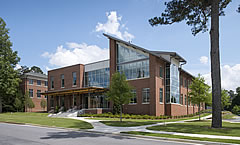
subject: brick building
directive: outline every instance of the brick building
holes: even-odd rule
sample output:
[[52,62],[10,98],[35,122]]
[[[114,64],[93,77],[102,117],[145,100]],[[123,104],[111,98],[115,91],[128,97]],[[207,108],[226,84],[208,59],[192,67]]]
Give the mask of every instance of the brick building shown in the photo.
[[[124,105],[123,112],[133,114],[145,114],[157,116],[162,115],[176,116],[181,115],[191,114],[198,111],[198,106],[191,104],[188,98],[189,89],[188,87],[192,80],[193,76],[186,71],[182,69],[182,65],[186,64],[186,60],[175,52],[155,51],[151,51],[132,44],[128,42],[121,40],[106,34],[104,34],[109,40],[110,59],[84,65],[80,64],[75,65],[52,70],[48,72],[48,80],[49,82],[47,96],[48,94],[48,111],[55,108],[56,106],[66,108],[85,109],[85,113],[100,113],[112,110],[112,102],[108,102],[103,94],[106,90],[108,88],[111,76],[117,71],[125,73],[128,81],[134,88],[133,92],[135,97],[131,99],[131,101],[128,105]],[[204,105],[200,108],[203,109]]]
[[35,105],[35,107],[30,110],[30,109],[27,110],[25,109],[26,112],[32,111],[33,112],[40,112],[48,110],[46,109],[48,108],[42,109],[40,103],[42,99],[45,99],[47,102],[47,96],[40,94],[46,92],[48,88],[47,89],[48,84],[47,79],[47,75],[37,73],[29,72],[30,73],[25,73],[21,78],[22,82],[20,83],[20,87],[22,91],[25,95],[26,92],[29,92],[29,96],[32,100]]

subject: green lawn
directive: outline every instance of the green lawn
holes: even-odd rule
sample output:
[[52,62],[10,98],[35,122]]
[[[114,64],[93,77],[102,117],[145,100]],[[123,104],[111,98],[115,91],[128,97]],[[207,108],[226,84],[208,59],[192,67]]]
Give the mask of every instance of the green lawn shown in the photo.
[[233,118],[237,115],[231,114],[224,114],[226,115],[222,115],[222,119],[235,119]]
[[131,127],[138,126],[147,125],[154,124],[157,122],[149,121],[141,121],[143,122],[139,121],[121,121],[123,122],[117,121],[100,121],[100,122],[105,124],[106,125],[110,126],[123,127]]
[[[193,117],[186,118],[172,119],[158,120],[142,119],[123,119],[123,122],[121,122],[120,123],[119,118],[88,118],[90,119],[103,120],[105,121],[100,121],[100,122],[105,124],[106,125],[120,127],[130,127],[146,125],[155,124],[155,123],[168,122],[180,121],[184,120],[195,119],[199,117],[197,116]],[[209,115],[209,113],[206,113],[201,115],[202,117],[205,116]]]
[[172,124],[168,124],[165,126],[161,125],[149,127],[146,129],[153,130],[161,131],[178,132],[185,133],[202,134],[215,135],[232,136],[236,136],[240,137],[240,124],[238,123],[233,123],[223,122],[223,128],[219,129],[217,129],[211,128],[211,122],[209,121],[192,121],[194,122],[180,123]]
[[182,139],[195,140],[204,141],[219,142],[229,143],[236,144],[240,144],[240,140],[236,140],[222,139],[217,139],[207,138],[191,137],[176,135],[162,134],[154,133],[142,132],[133,131],[129,132],[120,132],[123,133],[138,135],[152,136],[157,137],[172,138]]
[[27,123],[31,124],[47,126],[56,127],[72,128],[79,129],[89,129],[93,128],[92,125],[86,122],[78,120],[63,118],[55,118],[47,117],[48,114],[46,113],[4,113],[0,114],[0,122],[19,123]]

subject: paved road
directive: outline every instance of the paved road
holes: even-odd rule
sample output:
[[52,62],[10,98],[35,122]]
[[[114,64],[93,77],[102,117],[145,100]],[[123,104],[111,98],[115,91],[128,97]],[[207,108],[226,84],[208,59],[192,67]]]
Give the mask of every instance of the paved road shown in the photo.
[[229,121],[235,123],[240,123],[240,116],[237,116],[233,119],[226,119],[226,121]]
[[26,125],[18,125],[12,124],[0,123],[0,145],[76,145],[131,145],[182,145],[191,144],[189,143],[181,143],[170,141],[164,141],[148,139],[135,138],[131,137],[127,137],[116,135],[110,135],[94,133],[91,133],[79,131],[72,131],[61,129],[50,128],[30,126]]

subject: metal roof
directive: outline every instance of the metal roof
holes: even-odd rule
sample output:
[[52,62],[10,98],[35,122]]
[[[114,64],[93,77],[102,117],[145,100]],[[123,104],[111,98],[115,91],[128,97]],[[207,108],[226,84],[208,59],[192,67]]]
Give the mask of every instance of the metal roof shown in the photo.
[[153,53],[160,56],[160,55],[165,54],[165,55],[169,55],[177,59],[181,62],[186,62],[186,60],[177,53],[175,52],[159,51],[150,51]]
[[52,90],[45,92],[41,93],[41,95],[64,95],[76,93],[83,94],[93,93],[100,92],[104,92],[108,90],[107,88],[98,87],[94,87],[95,86],[91,87],[77,88],[64,89],[62,90]]
[[29,72],[30,73],[25,73],[24,72],[23,77],[28,77],[29,76],[41,78],[47,79],[49,77],[47,75],[39,73]]
[[128,46],[130,46],[136,49],[138,49],[146,53],[148,53],[158,57],[163,60],[169,63],[171,63],[169,61],[162,57],[158,55],[157,54],[150,51],[146,49],[133,44],[129,42],[127,42],[123,40],[117,38],[104,33],[103,34],[103,35],[109,38],[117,41],[123,43]]

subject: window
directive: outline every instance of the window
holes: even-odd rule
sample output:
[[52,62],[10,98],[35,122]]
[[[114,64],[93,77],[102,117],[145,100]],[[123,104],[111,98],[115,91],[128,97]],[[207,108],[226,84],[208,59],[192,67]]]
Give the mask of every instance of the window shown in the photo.
[[109,80],[110,76],[109,72],[109,68],[104,68],[100,69],[87,72],[85,72],[85,82],[84,86],[87,87],[94,86],[107,88],[109,85]]
[[29,79],[29,84],[33,84],[33,79]]
[[136,90],[134,89],[133,91],[132,89],[133,97],[132,99],[131,97],[130,104],[136,104],[137,102]]
[[73,86],[76,86],[77,82],[76,83],[77,79],[76,76],[76,72],[74,72],[72,73],[73,81]]
[[189,107],[191,105],[190,101],[191,102],[189,95],[188,98],[188,103]]
[[61,87],[64,88],[64,74],[62,74],[61,77]]
[[187,87],[187,79],[185,79],[184,86],[186,89]]
[[180,80],[180,85],[183,86],[183,77],[181,75]]
[[37,98],[41,98],[41,90],[37,90]]
[[45,86],[48,86],[48,81],[45,81]]
[[41,80],[37,80],[37,85],[41,86]]
[[29,97],[31,97],[32,99],[33,95],[33,89],[29,89]]
[[180,99],[180,104],[184,105],[183,104],[183,94],[181,94]]
[[124,73],[126,76],[127,80],[132,79],[141,78],[145,78],[149,77],[149,61],[148,59],[146,60],[140,60],[136,62],[131,62],[122,64],[118,64],[117,67],[117,71],[121,73]]
[[50,107],[54,107],[54,100],[53,96],[51,96],[50,101]]
[[142,93],[142,103],[149,103],[150,101],[150,89],[148,88],[143,88]]
[[148,54],[134,48],[125,46],[126,45],[117,44],[117,68],[116,68],[118,72],[123,73],[126,75],[127,80],[131,79],[144,78],[145,78],[149,77],[149,56]]
[[185,94],[185,105],[187,105],[187,96]]
[[161,65],[159,71],[159,75],[162,79],[163,77],[163,67]]
[[51,84],[51,89],[54,89],[54,77],[51,76],[50,78]]
[[159,102],[162,103],[163,103],[163,88],[160,88],[159,91]]
[[[46,98],[44,99],[47,99],[47,95],[43,96]],[[46,90],[45,93],[47,92]]]

